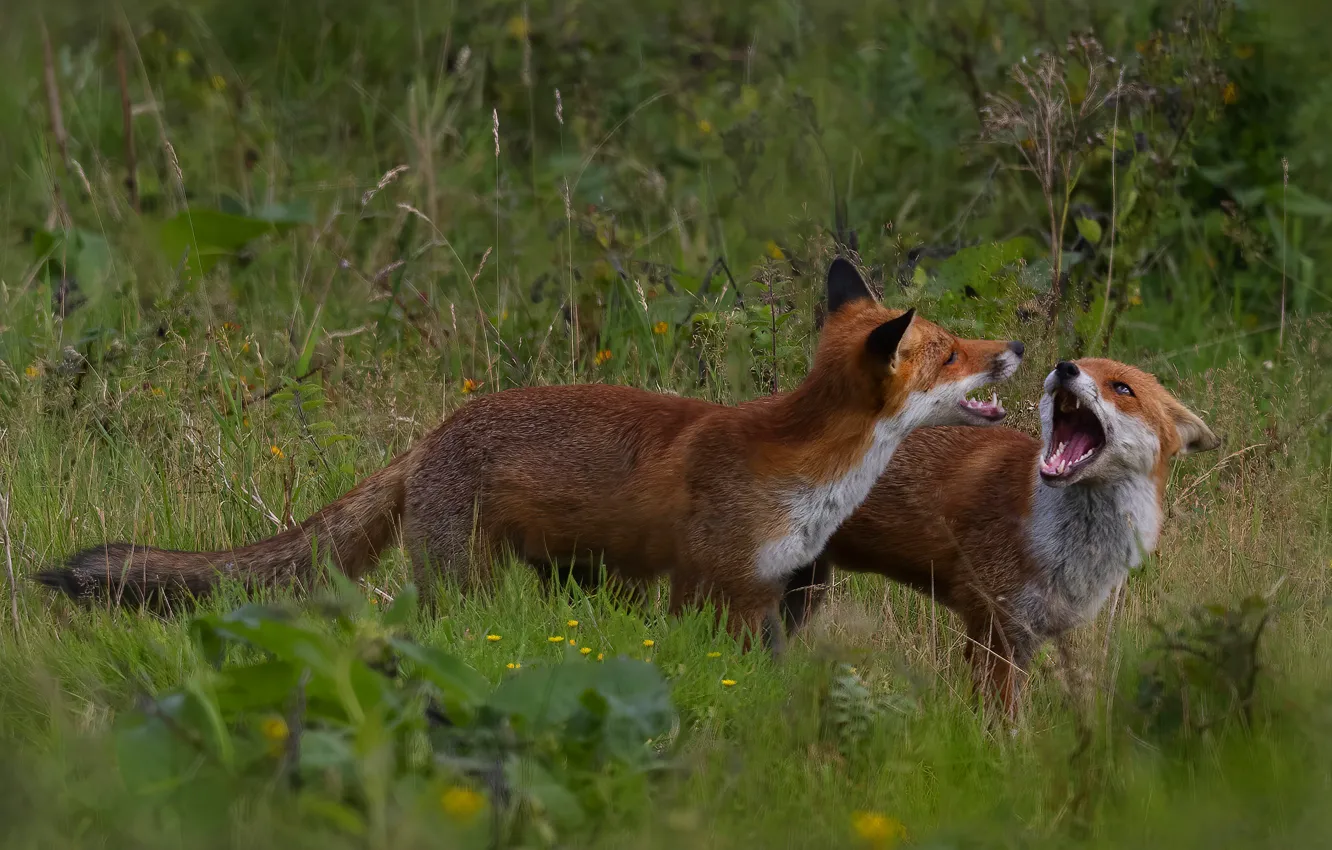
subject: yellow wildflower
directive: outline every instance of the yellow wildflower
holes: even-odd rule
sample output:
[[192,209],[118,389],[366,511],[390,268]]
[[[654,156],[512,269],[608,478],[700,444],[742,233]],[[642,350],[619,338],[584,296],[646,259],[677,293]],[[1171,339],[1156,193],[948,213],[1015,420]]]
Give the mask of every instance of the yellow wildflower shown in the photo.
[[704,135],[708,135],[712,133],[713,129],[712,124],[706,119],[700,119],[697,124],[699,131]]
[[284,453],[279,447],[275,445],[270,445],[270,452],[271,456],[277,459],[281,459],[285,457]]
[[1141,306],[1143,302],[1141,295],[1137,293],[1133,293],[1128,300],[1131,306]]
[[452,819],[463,822],[469,822],[481,811],[485,804],[485,799],[483,795],[471,789],[459,786],[453,786],[444,791],[440,799],[441,808]]
[[462,389],[462,394],[470,394],[479,389],[483,384],[467,377],[463,382]]
[[510,18],[506,24],[506,30],[515,40],[523,40],[527,38],[529,34],[529,23],[525,16],[515,16]]
[[736,685],[736,680],[732,679],[722,679],[721,684],[725,687],[732,687]]
[[487,634],[486,639],[491,642],[496,642],[501,640],[502,636],[494,634]]
[[664,321],[660,321],[654,325],[653,330],[654,334],[661,335],[667,334],[669,327],[668,323]]
[[244,342],[241,347],[241,353],[248,353],[250,350],[250,342]]
[[39,378],[41,374],[41,370],[35,365],[29,365],[25,370],[25,376],[30,380],[35,380]]
[[576,640],[573,638],[569,638],[568,641],[569,645],[576,645]]
[[272,743],[277,744],[285,742],[289,735],[289,730],[286,721],[281,716],[271,715],[263,720],[260,725],[260,730],[263,737]]
[[192,57],[189,51],[182,48],[176,50],[173,56],[175,63],[182,68],[188,65],[192,62]]
[[852,825],[857,836],[875,848],[892,848],[907,836],[904,825],[899,820],[877,813],[860,811],[853,815]]
[[1222,92],[1222,99],[1225,104],[1230,105],[1235,103],[1238,99],[1238,88],[1233,81],[1227,83]]
[[575,619],[571,619],[567,621],[567,626],[571,628],[575,628],[579,626],[579,621]]
[[608,349],[598,351],[595,357],[595,364],[599,366],[603,365],[613,357],[612,352]]
[[718,658],[721,656],[721,652],[717,651],[712,651],[707,653],[707,658]]
[[604,659],[604,653],[598,653],[596,657],[597,662],[598,661],[603,661]]
[[548,638],[548,642],[555,644],[561,643],[566,639],[562,636],[551,636]]
[[225,91],[227,84],[225,78],[218,74],[211,75],[210,81],[213,89],[219,92]]
[[655,641],[651,639],[645,639],[642,646],[650,648],[655,645]]
[[585,646],[579,649],[580,654],[585,655],[583,656],[589,655],[592,651],[590,647]]
[[509,662],[506,667],[511,670],[521,669],[521,663]]
[[781,260],[785,259],[784,253],[775,241],[769,240],[766,244],[766,251],[769,257],[775,260]]

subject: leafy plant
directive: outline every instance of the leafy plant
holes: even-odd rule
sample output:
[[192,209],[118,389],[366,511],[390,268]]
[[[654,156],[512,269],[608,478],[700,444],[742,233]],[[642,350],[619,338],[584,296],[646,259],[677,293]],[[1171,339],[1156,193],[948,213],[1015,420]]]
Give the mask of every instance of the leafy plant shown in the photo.
[[1259,644],[1273,612],[1268,599],[1254,594],[1232,607],[1214,603],[1196,608],[1182,625],[1172,627],[1153,623],[1158,636],[1140,672],[1135,700],[1139,730],[1160,739],[1188,738],[1237,724],[1247,728],[1250,724],[1260,671]]
[[241,792],[270,786],[335,831],[391,843],[394,807],[408,805],[438,809],[455,827],[470,823],[488,806],[493,840],[498,847],[515,842],[551,841],[582,823],[589,811],[606,808],[598,781],[606,777],[643,775],[657,765],[659,753],[644,743],[668,731],[675,717],[666,682],[653,665],[621,658],[599,663],[582,658],[519,670],[494,690],[483,676],[448,654],[408,639],[404,629],[418,602],[409,585],[379,617],[353,588],[346,587],[317,620],[282,607],[250,604],[227,613],[203,615],[191,624],[191,635],[210,666],[171,691],[146,700],[117,721],[117,743],[122,774],[134,792],[169,806],[222,786]]

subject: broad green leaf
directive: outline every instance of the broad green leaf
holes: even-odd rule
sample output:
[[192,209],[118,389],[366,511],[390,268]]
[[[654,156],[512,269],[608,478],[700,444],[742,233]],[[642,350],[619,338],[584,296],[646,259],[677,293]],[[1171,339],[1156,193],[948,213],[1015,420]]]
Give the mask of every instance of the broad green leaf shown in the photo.
[[1102,235],[1102,229],[1100,223],[1093,219],[1079,216],[1074,220],[1078,231],[1085,240],[1094,245],[1100,242]]
[[421,675],[439,689],[446,710],[452,718],[465,722],[470,719],[475,708],[482,703],[488,690],[489,684],[485,677],[456,658],[434,648],[422,646],[406,640],[394,639],[390,641],[394,649],[418,667]]
[[417,611],[419,603],[419,596],[414,585],[408,584],[399,590],[392,604],[383,616],[384,625],[391,628],[406,625]]
[[584,813],[575,796],[534,759],[513,757],[504,765],[505,778],[516,793],[520,795],[539,812],[546,815],[557,825],[566,828],[576,826],[584,820]]
[[595,682],[596,668],[585,663],[573,663],[524,669],[517,675],[505,679],[488,701],[489,707],[507,717],[523,730],[536,731],[565,723],[579,710],[581,697]]
[[221,712],[229,717],[262,709],[282,710],[291,697],[299,681],[299,670],[287,661],[271,660],[252,665],[229,667],[222,672],[215,688],[217,704]]
[[187,270],[194,276],[201,277],[214,267],[220,260],[232,255],[247,244],[266,234],[284,232],[295,226],[296,222],[286,221],[274,221],[205,209],[193,209],[181,212],[161,225],[159,232],[159,241],[168,262],[175,266],[185,257]]

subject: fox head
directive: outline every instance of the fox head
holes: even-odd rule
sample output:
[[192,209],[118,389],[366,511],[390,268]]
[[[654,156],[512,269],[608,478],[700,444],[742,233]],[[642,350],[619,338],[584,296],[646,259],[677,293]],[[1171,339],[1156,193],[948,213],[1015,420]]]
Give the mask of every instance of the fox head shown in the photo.
[[1201,419],[1166,391],[1152,375],[1131,366],[1108,359],[1089,358],[1058,363],[1046,379],[1040,405],[1043,443],[1039,475],[1049,486],[1062,487],[1086,480],[1113,481],[1148,475],[1164,478],[1165,465],[1176,455],[1216,449],[1221,442]]
[[828,313],[813,369],[842,369],[845,389],[871,400],[878,410],[878,418],[903,417],[909,427],[944,425],[989,425],[1004,419],[1005,411],[997,399],[969,399],[967,394],[1012,376],[1020,364],[1024,350],[1023,343],[958,338],[941,327],[914,314],[914,309],[903,312],[879,305],[853,264],[839,257],[830,266],[827,278]]

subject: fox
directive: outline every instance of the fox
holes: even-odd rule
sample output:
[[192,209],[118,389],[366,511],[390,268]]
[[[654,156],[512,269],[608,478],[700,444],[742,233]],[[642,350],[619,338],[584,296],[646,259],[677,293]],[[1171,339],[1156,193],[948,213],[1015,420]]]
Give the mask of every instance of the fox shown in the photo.
[[227,576],[249,586],[311,582],[323,558],[354,581],[374,567],[383,548],[399,542],[411,557],[413,579],[425,602],[438,575],[455,576],[464,590],[489,577],[490,565],[505,552],[538,569],[599,558],[609,572],[635,581],[663,575],[669,579],[671,612],[707,597],[729,612],[728,629],[755,635],[776,621],[787,578],[816,555],[833,531],[864,499],[906,434],[921,425],[988,425],[1004,418],[1002,403],[968,396],[1014,375],[1024,352],[1021,342],[961,339],[917,314],[880,305],[851,261],[838,256],[828,267],[826,289],[828,312],[810,370],[794,390],[732,406],[623,386],[592,384],[511,388],[472,400],[382,469],[300,524],[259,542],[215,553],[179,551],[113,542],[84,549],[35,578],[70,597],[159,604],[180,596],[201,597]]
[[1178,456],[1216,449],[1221,443],[1207,425],[1143,370],[1113,360],[1095,358],[1059,362],[1045,378],[1040,404],[1041,439],[1011,428],[971,429],[928,426],[908,436],[863,504],[830,539],[822,555],[791,578],[781,608],[788,634],[800,631],[823,601],[834,569],[881,574],[929,596],[956,613],[964,624],[974,690],[1015,719],[1028,667],[1043,643],[1095,618],[1110,594],[1156,548],[1164,517],[1163,501],[1170,462]]

